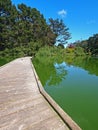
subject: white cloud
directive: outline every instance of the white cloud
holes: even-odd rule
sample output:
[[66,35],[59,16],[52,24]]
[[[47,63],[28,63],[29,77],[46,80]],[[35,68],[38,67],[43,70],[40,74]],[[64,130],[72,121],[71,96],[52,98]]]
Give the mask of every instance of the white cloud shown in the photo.
[[62,16],[60,17],[65,17],[67,15],[67,11],[63,9],[59,11],[58,10],[58,15]]

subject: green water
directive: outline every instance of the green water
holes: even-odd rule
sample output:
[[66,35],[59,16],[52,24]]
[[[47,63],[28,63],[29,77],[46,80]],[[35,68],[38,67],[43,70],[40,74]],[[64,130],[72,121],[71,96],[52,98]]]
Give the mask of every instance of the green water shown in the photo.
[[35,67],[37,71],[43,85],[45,89],[53,98],[72,118],[83,130],[98,130],[98,59],[94,58],[88,58],[84,59],[80,58],[76,58],[72,60],[68,60],[60,62],[56,62],[56,61],[53,63],[48,65],[44,63],[36,61],[34,61]]

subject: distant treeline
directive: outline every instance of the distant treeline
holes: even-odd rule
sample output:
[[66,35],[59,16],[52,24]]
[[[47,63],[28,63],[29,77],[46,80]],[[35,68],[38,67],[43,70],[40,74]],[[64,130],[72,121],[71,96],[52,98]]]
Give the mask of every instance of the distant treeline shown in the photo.
[[88,54],[95,56],[97,55],[98,57],[98,34],[94,34],[94,35],[90,37],[86,40],[80,41],[75,42],[74,44],[77,48],[78,46],[84,48],[85,53]]

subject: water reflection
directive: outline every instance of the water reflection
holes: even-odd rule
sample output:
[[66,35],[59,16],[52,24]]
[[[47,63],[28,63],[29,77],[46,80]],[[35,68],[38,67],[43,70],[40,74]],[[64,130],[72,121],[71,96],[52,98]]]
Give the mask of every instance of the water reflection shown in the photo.
[[98,76],[98,59],[96,58],[89,57],[87,58],[80,57],[76,57],[72,59],[71,59],[69,63],[69,59],[65,59],[65,61],[68,65],[72,65],[76,67],[81,67],[81,68],[86,70],[86,72],[87,70],[89,74],[92,74]]
[[46,81],[46,85],[50,86],[53,85],[55,86],[62,82],[62,79],[63,81],[66,77],[67,73],[66,65],[65,62],[60,63],[62,64],[54,63],[54,67],[55,73],[51,75],[47,82]]
[[53,65],[55,67],[53,68],[55,73],[53,74],[52,72],[52,76],[51,74],[49,78],[48,76],[48,79],[46,83],[46,85],[50,86],[53,85],[55,86],[56,85],[63,81],[65,78],[66,80],[66,77],[68,73],[68,69],[70,68],[70,69],[74,67],[78,67],[83,69],[87,71],[89,73],[87,74],[98,76],[98,59],[94,58],[85,58],[77,57],[75,58],[70,60],[70,63],[68,59],[65,60],[67,61],[60,63],[55,62]]
[[47,62],[41,63],[43,62],[36,62],[36,69],[45,89],[54,100],[71,116],[80,126],[84,130],[98,130],[98,122],[97,124],[98,118],[97,114],[98,112],[98,100],[97,102],[98,96],[98,59],[92,58],[78,57],[74,57],[76,58],[70,58],[62,59],[62,63],[60,58],[60,61],[55,61],[50,64]]
[[45,62],[44,63],[36,60],[34,62],[37,72],[44,87],[45,86],[49,85],[49,86],[53,85],[55,86],[61,82],[66,79],[66,77],[68,74],[68,69],[74,67],[78,67],[83,69],[87,71],[88,71],[89,74],[94,74],[92,75],[98,76],[98,59],[94,58],[89,58],[79,57],[76,57],[72,58],[66,58],[61,60],[63,60],[62,63],[60,58],[60,61],[54,62],[51,60],[51,63]]

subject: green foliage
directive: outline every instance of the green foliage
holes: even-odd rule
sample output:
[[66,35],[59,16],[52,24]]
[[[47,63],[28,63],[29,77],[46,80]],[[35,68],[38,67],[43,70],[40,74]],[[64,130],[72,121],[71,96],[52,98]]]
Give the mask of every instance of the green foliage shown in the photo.
[[84,56],[85,55],[84,50],[82,47],[76,47],[74,53],[75,51],[75,55],[78,56]]
[[76,46],[84,48],[85,53],[89,54],[90,55],[94,55],[94,56],[98,55],[98,34],[97,34],[93,35],[93,36],[88,38],[88,40],[87,40],[76,42],[75,43]]
[[73,55],[74,54],[74,50],[76,49],[67,47],[66,50],[66,52]]
[[63,59],[63,61],[67,59],[71,59],[71,60],[75,58],[77,56],[81,56],[86,57],[86,53],[85,55],[83,48],[79,47],[75,48],[70,48],[62,49],[58,47],[55,46],[53,47],[46,46],[44,47],[40,49],[39,49],[38,53],[36,53],[34,60],[38,61],[36,62],[41,62],[41,63],[49,65],[50,64],[52,63],[50,62],[58,62],[58,63],[62,61]]
[[12,60],[14,59],[8,58],[7,59],[3,57],[2,59],[0,56],[0,66],[2,66],[7,63],[11,61]]
[[35,57],[38,61],[42,61],[43,63],[47,63],[48,64],[52,62],[55,58],[57,56],[58,48],[56,47],[52,47],[46,46],[42,48],[41,48],[35,56]]
[[9,58],[10,57],[16,58],[19,57],[30,56],[34,56],[40,47],[39,45],[42,45],[38,42],[32,42],[28,43],[28,46],[24,47],[25,46],[16,47],[11,49],[7,48],[3,51],[0,52],[0,55],[3,57]]
[[94,34],[92,38],[91,36],[88,40],[88,48],[90,52],[94,55],[98,55],[98,34],[95,34],[95,36]]
[[[40,48],[47,45],[52,46],[55,44],[56,39],[58,35],[63,35],[66,41],[67,40],[69,36],[68,29],[64,24],[62,20],[56,20],[51,19],[50,21],[50,24],[48,25],[43,15],[35,8],[28,7],[24,4],[19,4],[17,7],[13,5],[12,4],[11,0],[1,0],[0,3],[0,49],[2,56],[4,55],[8,57],[8,56],[12,56],[17,57],[29,55],[31,56],[36,54],[36,53],[39,49]],[[55,26],[54,30],[52,27],[54,22]],[[54,31],[55,29],[55,33]],[[52,20],[52,23],[51,21]]]
[[57,19],[55,20],[51,18],[49,20],[50,25],[49,25],[51,29],[56,36],[56,42],[58,42],[60,44],[66,44],[68,39],[72,38],[71,37],[71,34],[69,32],[69,28],[64,24],[63,20],[61,20]]
[[[26,50],[29,45],[30,47],[32,42],[34,44],[32,44],[34,48],[34,54],[38,49],[38,48],[45,45],[50,43],[54,41],[55,37],[53,33],[50,29],[46,22],[46,21],[43,16],[37,9],[28,7],[26,5],[22,4],[18,5],[18,8],[15,7],[10,0],[4,1],[6,0],[1,0],[0,3],[0,51],[3,51],[7,49],[22,48],[26,48]],[[38,43],[40,44],[42,45],[38,45]]]

